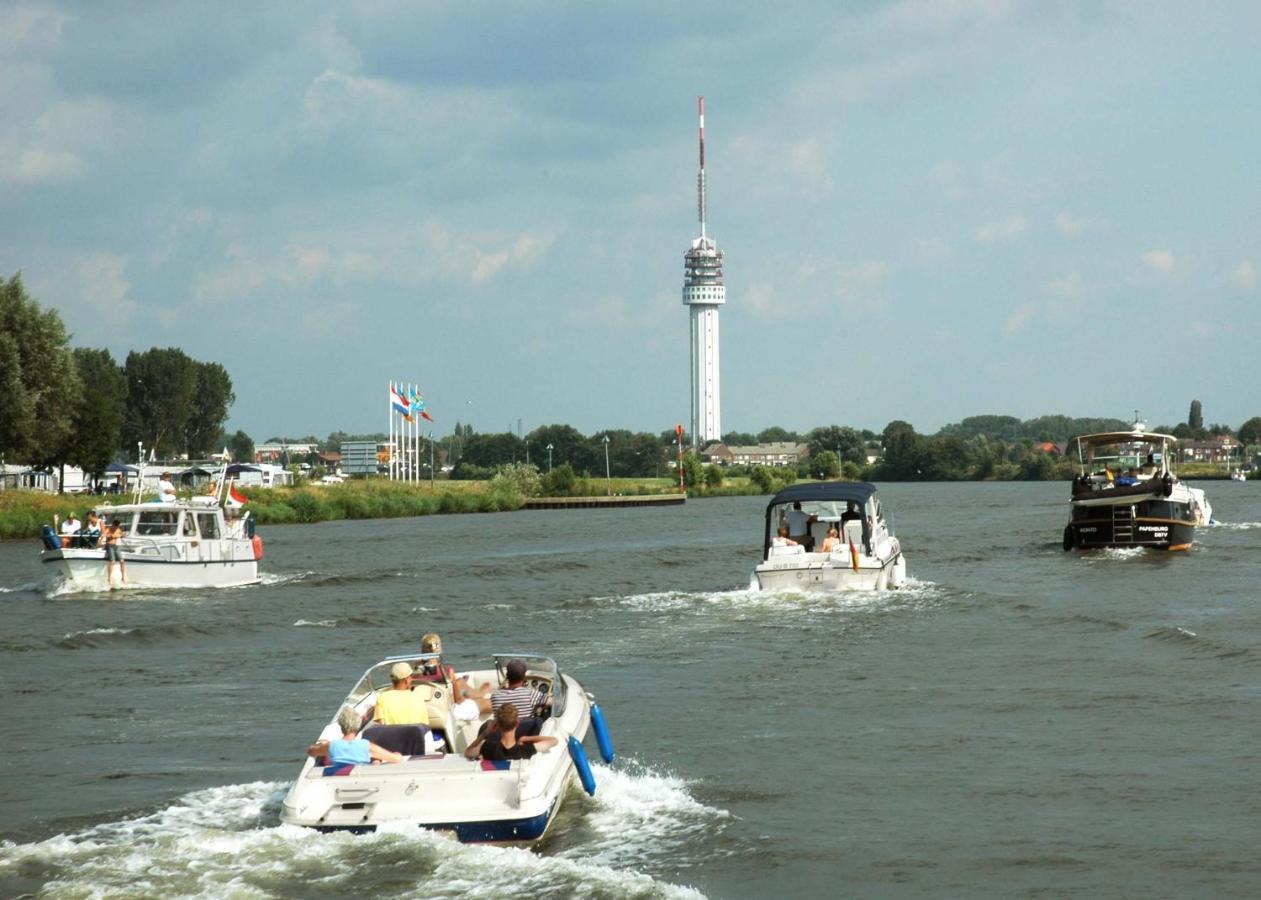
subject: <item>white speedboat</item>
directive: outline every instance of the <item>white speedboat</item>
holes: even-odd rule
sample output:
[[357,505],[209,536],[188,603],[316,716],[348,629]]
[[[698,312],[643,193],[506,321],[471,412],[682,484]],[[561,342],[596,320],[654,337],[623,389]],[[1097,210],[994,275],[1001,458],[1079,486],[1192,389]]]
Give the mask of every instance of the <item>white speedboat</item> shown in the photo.
[[[259,582],[258,564],[263,555],[262,540],[254,532],[254,521],[248,511],[230,518],[214,496],[197,496],[188,501],[135,503],[94,507],[105,524],[118,519],[125,533],[119,544],[126,579],[115,582],[123,587],[233,587]],[[104,589],[108,586],[105,548],[97,541],[89,545],[81,538],[60,540],[49,525],[44,527],[41,561],[55,569],[65,580],[85,590]]]
[[[763,558],[753,572],[761,590],[876,590],[901,587],[906,578],[906,560],[872,483],[825,482],[793,485],[774,495],[766,509]],[[804,532],[786,542],[776,537],[780,525],[797,519]],[[840,539],[831,550],[822,553],[830,528],[836,528]]]
[[1187,550],[1192,546],[1195,528],[1212,522],[1212,508],[1203,490],[1189,487],[1179,479],[1171,466],[1177,439],[1171,435],[1147,431],[1140,420],[1128,431],[1082,435],[1073,440],[1081,474],[1072,482],[1071,519],[1063,534],[1064,549],[1123,548],[1142,547],[1167,550]]
[[[561,806],[569,786],[576,776],[591,794],[596,787],[581,743],[594,722],[605,759],[612,760],[612,747],[593,699],[572,676],[561,673],[554,661],[541,655],[495,654],[491,669],[460,673],[475,689],[486,683],[496,688],[505,682],[507,662],[519,658],[527,664],[526,682],[549,698],[539,733],[559,740],[526,760],[469,760],[463,754],[489,716],[460,722],[451,701],[450,687],[443,682],[413,684],[412,690],[425,692],[432,731],[426,749],[441,748],[397,763],[330,767],[321,759],[308,758],[282,803],[281,821],[320,830],[372,831],[384,823],[403,822],[453,834],[459,841],[529,845],[543,838]],[[378,692],[392,689],[390,670],[399,661],[415,667],[438,658],[435,653],[388,657],[369,669],[342,703],[368,720]],[[319,740],[342,737],[335,718],[340,706]],[[371,725],[361,733],[371,739]]]
[[1247,473],[1240,469],[1236,469],[1231,472],[1230,477],[1232,481],[1241,482],[1246,482],[1248,479]]

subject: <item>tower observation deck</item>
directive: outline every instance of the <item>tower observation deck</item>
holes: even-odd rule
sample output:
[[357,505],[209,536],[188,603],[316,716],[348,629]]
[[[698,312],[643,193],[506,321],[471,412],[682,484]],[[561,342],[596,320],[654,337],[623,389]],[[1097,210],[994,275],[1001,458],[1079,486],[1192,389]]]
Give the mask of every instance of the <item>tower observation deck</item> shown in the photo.
[[713,239],[707,235],[707,201],[704,134],[704,102],[701,96],[698,100],[700,149],[700,166],[698,176],[698,215],[701,231],[684,255],[684,270],[683,303],[690,308],[691,338],[691,438],[698,448],[721,437],[719,365],[719,307],[726,302],[723,270],[723,254]]

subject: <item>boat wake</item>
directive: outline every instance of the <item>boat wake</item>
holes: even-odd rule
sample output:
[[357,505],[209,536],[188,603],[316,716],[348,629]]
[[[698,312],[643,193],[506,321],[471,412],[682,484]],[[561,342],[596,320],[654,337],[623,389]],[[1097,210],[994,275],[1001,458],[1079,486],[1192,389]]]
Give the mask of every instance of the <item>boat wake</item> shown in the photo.
[[1242,531],[1261,529],[1261,522],[1222,522],[1215,520],[1201,528],[1209,528],[1214,530],[1233,531],[1237,530]]
[[[187,794],[160,811],[27,843],[0,842],[0,896],[47,894],[59,896],[305,896],[348,897],[396,895],[482,898],[493,892],[550,896],[694,897],[701,894],[619,866],[644,858],[633,845],[685,839],[702,819],[711,824],[723,815],[690,801],[682,787],[652,774],[636,775],[596,769],[609,798],[591,802],[595,847],[575,846],[555,856],[512,848],[460,845],[449,838],[406,823],[395,823],[371,835],[323,834],[279,823],[279,806],[288,784],[259,782],[206,789]],[[646,798],[664,787],[666,797],[656,802],[656,813],[665,823],[640,823],[618,830],[614,815],[628,816],[632,797]]]
[[746,589],[706,592],[666,591],[632,595],[595,597],[568,603],[570,607],[617,605],[634,611],[651,613],[729,608],[735,610],[780,610],[794,608],[811,611],[841,611],[855,609],[883,608],[930,603],[945,595],[936,583],[909,578],[902,586],[894,590],[874,591],[869,590],[809,591],[762,591],[751,585]]

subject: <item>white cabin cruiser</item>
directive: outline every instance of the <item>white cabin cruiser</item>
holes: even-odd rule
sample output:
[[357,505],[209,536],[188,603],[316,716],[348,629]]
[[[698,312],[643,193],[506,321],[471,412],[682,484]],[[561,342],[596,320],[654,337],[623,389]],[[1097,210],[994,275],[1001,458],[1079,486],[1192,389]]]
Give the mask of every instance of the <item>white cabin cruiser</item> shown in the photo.
[[[906,579],[906,561],[872,483],[827,482],[792,485],[775,495],[767,506],[762,562],[753,570],[760,590],[877,590],[900,587]],[[824,553],[830,529],[837,529],[839,539]],[[782,523],[789,526],[789,536],[786,540],[776,535]]]
[[[598,707],[574,677],[561,673],[553,660],[545,656],[517,653],[494,655],[491,669],[459,673],[476,690],[486,684],[496,688],[506,683],[507,664],[515,659],[526,663],[526,683],[547,697],[538,733],[559,740],[525,760],[466,759],[464,753],[491,717],[485,713],[465,722],[459,716],[446,680],[413,683],[412,690],[424,693],[430,718],[423,753],[408,756],[403,762],[371,765],[326,765],[327,759],[308,758],[282,803],[281,822],[330,831],[371,832],[384,823],[402,821],[453,834],[459,841],[529,845],[543,838],[561,806],[570,783],[577,776],[590,794],[596,787],[581,743],[593,725],[605,760],[612,761],[613,750]],[[439,663],[439,654],[418,654],[385,658],[367,671],[342,703],[370,723],[378,692],[392,690],[391,668],[401,661],[418,670],[426,663]],[[342,737],[335,717],[322,731],[320,740]],[[371,723],[359,735],[376,742]]]
[[[95,511],[105,524],[118,519],[125,533],[119,544],[125,571],[122,587],[235,587],[259,582],[258,564],[263,555],[262,540],[255,534],[254,521],[248,511],[229,518],[215,496],[196,496],[187,501],[153,502],[96,506]],[[44,526],[41,561],[52,566],[70,583],[87,590],[107,588],[107,565],[103,543],[94,536],[57,537],[51,526]]]
[[1142,547],[1167,550],[1187,550],[1192,546],[1195,527],[1210,524],[1213,510],[1203,490],[1185,485],[1174,472],[1172,462],[1176,436],[1147,431],[1140,420],[1128,431],[1083,435],[1074,439],[1080,474],[1072,483],[1071,518],[1063,533],[1064,549],[1123,548]]

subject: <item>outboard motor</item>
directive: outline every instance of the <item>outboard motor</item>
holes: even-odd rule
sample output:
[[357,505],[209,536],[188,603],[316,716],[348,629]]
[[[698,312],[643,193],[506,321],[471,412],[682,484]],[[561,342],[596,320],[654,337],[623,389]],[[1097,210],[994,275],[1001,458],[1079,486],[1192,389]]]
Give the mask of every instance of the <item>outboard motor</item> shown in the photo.
[[47,550],[61,549],[61,543],[52,526],[46,524],[42,526],[41,535],[42,542]]

